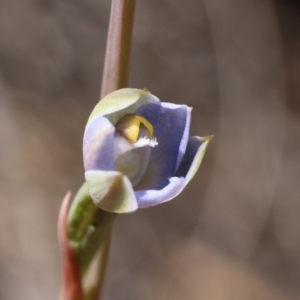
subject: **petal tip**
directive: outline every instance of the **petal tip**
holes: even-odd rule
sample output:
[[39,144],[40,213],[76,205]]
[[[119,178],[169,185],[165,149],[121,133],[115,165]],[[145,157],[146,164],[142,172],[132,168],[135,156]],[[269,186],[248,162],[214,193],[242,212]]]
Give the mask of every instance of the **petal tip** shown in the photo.
[[210,135],[204,138],[209,142],[211,142],[211,141],[214,137],[214,135]]
[[206,142],[207,144],[211,142],[214,137],[214,135],[210,135],[208,136],[199,138],[201,142],[204,142],[202,143]]
[[150,92],[147,87],[144,87],[142,91],[140,92],[143,93],[150,93]]

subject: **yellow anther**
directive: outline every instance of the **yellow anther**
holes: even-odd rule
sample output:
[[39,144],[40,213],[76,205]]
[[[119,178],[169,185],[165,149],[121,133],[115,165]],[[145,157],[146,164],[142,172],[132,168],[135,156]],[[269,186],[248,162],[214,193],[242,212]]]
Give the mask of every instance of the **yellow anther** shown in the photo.
[[143,126],[146,130],[146,135],[150,140],[153,136],[154,130],[152,124],[142,116],[135,114],[128,114],[121,118],[117,123],[115,127],[116,127],[117,131],[123,135],[130,143],[136,143],[139,138],[141,137],[140,132]]

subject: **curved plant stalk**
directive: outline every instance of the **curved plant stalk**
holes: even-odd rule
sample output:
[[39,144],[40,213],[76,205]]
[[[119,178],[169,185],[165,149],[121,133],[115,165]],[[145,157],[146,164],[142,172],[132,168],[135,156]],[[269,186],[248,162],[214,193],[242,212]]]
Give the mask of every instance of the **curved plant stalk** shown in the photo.
[[71,200],[71,194],[72,193],[68,192],[63,200],[60,210],[59,214],[58,223],[58,237],[59,241],[62,260],[62,281],[61,292],[58,300],[83,300],[83,294],[81,282],[81,278],[79,265],[77,261],[76,254],[69,240],[68,235],[67,221],[68,217],[68,210]]

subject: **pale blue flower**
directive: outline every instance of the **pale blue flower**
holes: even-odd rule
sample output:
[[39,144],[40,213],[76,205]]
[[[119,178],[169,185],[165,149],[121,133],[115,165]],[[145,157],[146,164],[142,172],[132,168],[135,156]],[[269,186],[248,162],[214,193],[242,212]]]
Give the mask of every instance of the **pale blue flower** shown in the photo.
[[146,90],[126,88],[113,92],[101,100],[94,109],[88,121],[85,131],[83,145],[85,175],[91,197],[96,205],[104,210],[119,213],[130,212],[143,208],[159,204],[170,200],[177,196],[194,176],[199,167],[211,137],[189,137],[191,114],[191,108],[185,105],[179,105],[163,102]]

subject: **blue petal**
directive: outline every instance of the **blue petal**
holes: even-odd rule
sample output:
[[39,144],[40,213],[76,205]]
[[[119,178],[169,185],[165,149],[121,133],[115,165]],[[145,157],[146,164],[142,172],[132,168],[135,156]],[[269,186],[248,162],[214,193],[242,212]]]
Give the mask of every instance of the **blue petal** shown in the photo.
[[114,137],[115,129],[108,119],[102,116],[95,118],[92,122],[87,125],[84,136],[83,142],[83,146],[84,166],[86,171],[95,170],[114,170]]
[[[182,137],[179,147],[179,150],[176,165],[176,169],[177,169],[182,160],[183,157],[186,151],[186,149],[189,137],[190,130],[191,114],[192,108],[184,105],[185,108],[187,108],[187,112],[185,126]],[[178,105],[171,103],[162,102],[162,106],[167,108],[174,109],[178,108]]]
[[141,115],[151,122],[154,128],[154,136],[157,138],[158,146],[152,149],[151,156],[147,170],[141,181],[135,188],[137,190],[149,190],[147,189],[160,190],[169,184],[169,178],[173,176],[178,166],[182,159],[186,146],[188,138],[190,122],[190,108],[185,105],[178,105],[167,103],[148,103],[141,107],[139,107],[135,113]]
[[162,203],[170,200],[177,196],[185,187],[192,178],[193,178],[201,163],[207,147],[209,143],[213,136],[208,137],[190,137],[188,143],[185,155],[174,177],[170,177],[168,184],[163,188],[159,190],[149,190],[139,191],[135,192],[139,208],[144,208]]
[[188,143],[186,150],[186,152],[180,165],[178,169],[175,174],[176,177],[186,177],[187,174],[194,160],[196,154],[198,150],[203,142],[199,138],[195,137],[190,137]]
[[138,208],[144,208],[156,205],[170,200],[177,196],[184,188],[185,186],[185,182],[184,178],[173,177],[169,179],[169,184],[162,189],[160,190],[148,190],[134,192],[138,203]]

